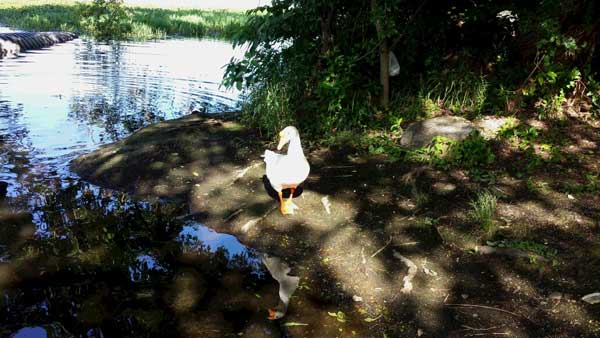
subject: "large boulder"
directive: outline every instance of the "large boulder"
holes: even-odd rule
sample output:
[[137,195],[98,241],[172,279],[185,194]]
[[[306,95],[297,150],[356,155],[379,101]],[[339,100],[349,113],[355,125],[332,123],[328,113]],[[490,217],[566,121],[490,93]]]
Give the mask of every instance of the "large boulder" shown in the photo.
[[452,140],[463,140],[475,129],[472,123],[464,118],[451,116],[441,116],[420,121],[410,124],[403,133],[400,143],[403,147],[412,148],[419,148],[428,145],[435,136],[442,136]]

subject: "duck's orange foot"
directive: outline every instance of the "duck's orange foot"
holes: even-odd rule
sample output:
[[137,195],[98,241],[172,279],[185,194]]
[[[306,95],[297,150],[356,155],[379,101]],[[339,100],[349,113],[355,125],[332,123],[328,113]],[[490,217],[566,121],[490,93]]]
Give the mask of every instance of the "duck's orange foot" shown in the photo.
[[299,208],[298,206],[293,203],[290,199],[288,199],[283,202],[280,209],[282,214],[285,215],[293,215],[295,210],[298,210]]
[[277,317],[277,313],[276,311],[272,309],[268,309],[268,314],[269,312],[268,319],[270,320],[274,320],[278,319]]

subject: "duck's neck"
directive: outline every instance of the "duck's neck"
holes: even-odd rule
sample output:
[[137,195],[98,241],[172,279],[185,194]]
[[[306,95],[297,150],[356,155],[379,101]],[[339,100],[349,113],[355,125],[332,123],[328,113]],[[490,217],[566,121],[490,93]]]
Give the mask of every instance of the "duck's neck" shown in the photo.
[[291,139],[288,148],[288,152],[286,153],[290,156],[293,156],[304,157],[304,154],[302,149],[301,142],[299,137],[296,137]]

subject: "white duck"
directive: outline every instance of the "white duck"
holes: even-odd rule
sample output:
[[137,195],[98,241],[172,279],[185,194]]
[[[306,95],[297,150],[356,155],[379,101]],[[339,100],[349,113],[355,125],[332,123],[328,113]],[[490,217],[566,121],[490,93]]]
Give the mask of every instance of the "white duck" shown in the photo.
[[[293,214],[295,209],[299,209],[292,201],[293,195],[296,187],[304,181],[308,177],[310,170],[310,166],[304,155],[302,148],[298,130],[292,126],[288,126],[279,133],[280,140],[276,150],[281,150],[289,142],[287,154],[279,154],[267,149],[264,154],[264,160],[266,164],[266,175],[269,180],[271,185],[278,194],[281,207],[280,208],[283,215]],[[291,190],[289,198],[284,201],[282,194],[282,190],[288,188]]]

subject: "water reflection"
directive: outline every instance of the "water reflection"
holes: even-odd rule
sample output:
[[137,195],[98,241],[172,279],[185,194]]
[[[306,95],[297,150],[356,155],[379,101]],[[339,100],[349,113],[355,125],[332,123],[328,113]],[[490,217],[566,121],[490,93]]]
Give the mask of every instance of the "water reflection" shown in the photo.
[[260,266],[261,260],[255,251],[250,250],[238,241],[237,237],[227,234],[221,234],[200,224],[192,222],[184,226],[178,237],[179,240],[182,244],[184,252],[192,252],[200,250],[207,250],[214,253],[222,249],[227,250],[225,254],[229,260],[230,264],[234,264],[241,261],[242,265],[247,264],[254,267],[254,271],[258,273],[261,271]]
[[[274,281],[267,277],[257,252],[245,247],[232,236],[217,233],[198,224],[184,221],[176,216],[182,213],[180,206],[158,201],[152,202],[132,200],[120,194],[74,181],[70,186],[45,195],[43,203],[32,212],[16,213],[10,201],[3,201],[0,210],[0,256],[6,257],[0,265],[0,321],[7,324],[0,328],[0,335],[26,337],[30,334],[52,337],[77,336],[117,336],[121,337],[160,336],[168,332],[186,331],[181,321],[188,317],[194,317],[195,325],[217,325],[220,331],[234,334],[250,323],[260,322],[268,326],[264,311],[270,304],[263,304],[254,296],[266,288],[273,290]],[[64,333],[49,333],[55,329]]]

